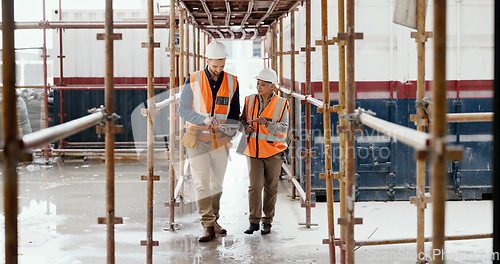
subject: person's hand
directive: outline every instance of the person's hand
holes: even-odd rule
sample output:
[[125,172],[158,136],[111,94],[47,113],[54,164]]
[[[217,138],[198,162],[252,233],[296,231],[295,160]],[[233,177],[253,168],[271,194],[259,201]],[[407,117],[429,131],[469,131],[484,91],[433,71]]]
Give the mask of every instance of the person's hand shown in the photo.
[[220,131],[229,136],[234,136],[237,131],[238,127],[232,127],[227,125],[221,124],[218,128]]
[[215,117],[208,117],[203,120],[203,123],[206,125],[214,127],[220,124],[221,123],[219,118],[214,116]]
[[251,125],[248,125],[245,130],[245,131],[246,134],[250,134],[255,131],[255,127]]
[[247,121],[250,122],[254,122],[260,124],[265,125],[267,126],[269,122],[263,117],[261,117],[251,120]]

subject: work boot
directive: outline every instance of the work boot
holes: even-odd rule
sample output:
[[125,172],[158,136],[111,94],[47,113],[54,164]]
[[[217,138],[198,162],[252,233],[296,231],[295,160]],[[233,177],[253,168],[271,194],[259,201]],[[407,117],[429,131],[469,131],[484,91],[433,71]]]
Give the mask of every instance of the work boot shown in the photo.
[[214,230],[216,234],[227,234],[227,230],[222,227],[216,222],[215,223]]
[[253,234],[254,231],[258,231],[259,229],[259,225],[254,223],[250,222],[250,225],[248,229],[243,232],[246,234]]
[[261,234],[269,234],[271,231],[271,226],[273,226],[269,223],[263,223],[262,225]]
[[204,232],[205,232],[203,236],[199,237],[199,242],[208,242],[214,239],[215,237],[214,226],[210,226],[208,227],[204,227]]

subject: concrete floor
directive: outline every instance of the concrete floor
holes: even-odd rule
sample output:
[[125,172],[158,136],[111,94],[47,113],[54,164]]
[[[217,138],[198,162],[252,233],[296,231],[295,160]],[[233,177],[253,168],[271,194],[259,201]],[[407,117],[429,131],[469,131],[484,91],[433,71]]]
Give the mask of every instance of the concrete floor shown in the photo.
[[[290,184],[285,181],[281,181],[277,207],[277,213],[271,234],[262,236],[259,231],[250,236],[243,233],[248,224],[247,186],[246,165],[245,158],[232,152],[224,185],[224,193],[222,197],[220,224],[228,230],[228,234],[208,243],[201,244],[196,241],[202,231],[197,213],[192,210],[191,181],[186,182],[184,206],[177,210],[176,224],[179,228],[175,231],[165,231],[168,219],[168,209],[163,204],[168,198],[168,172],[166,164],[158,162],[155,166],[156,175],[160,175],[160,181],[155,183],[154,224],[154,239],[160,242],[154,249],[154,263],[329,263],[328,247],[320,242],[327,237],[327,223],[325,202],[312,209],[312,223],[318,223],[318,227],[306,228],[297,224],[305,221],[305,210],[301,208],[299,200],[292,200],[288,197]],[[80,161],[55,162],[49,166],[35,163],[19,165],[19,263],[55,264],[106,263],[106,226],[97,224],[97,218],[105,216],[105,163],[84,163]],[[123,217],[124,224],[116,225],[116,263],[125,264],[146,262],[146,248],[139,243],[146,238],[146,183],[140,180],[140,176],[146,173],[146,166],[142,163],[121,162],[116,164],[116,217]],[[414,238],[416,233],[415,207],[407,202],[390,202],[356,203],[356,217],[364,217],[364,224],[356,227],[356,239],[361,240],[376,240],[388,238]],[[492,208],[490,201],[449,202],[447,206],[447,234],[454,235],[492,232]],[[363,247],[356,250],[356,263],[414,263],[415,244],[393,246]],[[491,238],[473,241],[446,242],[448,263],[492,263],[488,258],[492,247]],[[426,234],[431,235],[431,207],[426,213]],[[432,245],[426,242],[426,250],[430,251]],[[338,218],[338,204],[334,210]],[[5,240],[1,234],[0,243]],[[1,246],[0,255],[4,254]]]

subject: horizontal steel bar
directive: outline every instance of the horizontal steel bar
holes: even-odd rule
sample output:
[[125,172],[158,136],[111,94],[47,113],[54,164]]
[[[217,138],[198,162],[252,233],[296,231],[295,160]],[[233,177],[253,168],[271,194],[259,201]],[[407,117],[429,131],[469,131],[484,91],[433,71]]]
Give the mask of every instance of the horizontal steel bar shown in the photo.
[[22,144],[23,148],[33,148],[65,138],[77,133],[83,130],[98,124],[102,122],[104,118],[104,113],[100,110],[97,112],[89,115],[55,126],[43,129],[23,136],[22,139]]
[[155,104],[155,108],[157,109],[161,109],[169,105],[175,101],[177,101],[180,97],[180,93],[178,93],[173,96],[174,97],[170,97],[160,102]]
[[[60,29],[58,28],[67,29],[104,29],[105,22],[100,21],[90,22],[64,21],[48,21],[44,23],[42,22],[16,22],[15,29],[44,29],[44,24],[47,29]],[[115,21],[112,26],[116,29],[147,29],[147,21],[133,21],[129,22],[123,21]],[[169,28],[169,23],[163,22],[154,22],[154,28]]]
[[289,94],[292,96],[301,100],[305,100],[314,105],[321,108],[324,104],[324,102],[311,96],[312,95],[303,95],[299,93],[293,92],[292,92],[288,89],[281,87],[277,88],[284,93]]
[[427,148],[430,144],[431,137],[429,134],[396,124],[387,121],[370,115],[365,113],[360,113],[359,118],[360,122],[365,125],[394,139],[412,147],[418,150],[422,150]]
[[178,197],[184,181],[184,176],[180,176],[179,181],[178,179],[177,184],[174,191],[174,198],[177,198]]
[[448,123],[461,122],[488,122],[493,121],[494,114],[491,112],[485,112],[481,113],[450,113],[446,115]]
[[306,194],[299,182],[296,179],[296,178],[291,175],[291,171],[287,164],[284,164],[283,162],[282,167],[285,171],[289,177],[289,178],[295,186],[297,191],[298,191],[302,201],[305,201],[306,199]]
[[[397,244],[416,243],[416,239],[414,238],[408,238],[406,239],[395,239],[389,240],[367,241],[362,241],[356,242],[357,247],[358,246],[369,246],[382,245]],[[445,239],[446,240],[450,241],[455,240],[462,240],[479,239],[492,238],[493,234],[489,233],[491,234],[480,234],[468,235],[446,236]],[[431,242],[433,238],[425,238],[425,242]]]
[[[104,90],[105,88],[104,84],[101,86],[76,85],[70,86],[51,86],[50,88],[54,90]],[[115,85],[114,88],[116,90],[126,90],[130,89],[132,90],[143,89],[147,89],[147,85]],[[156,85],[155,84],[154,89],[167,89],[167,85]]]

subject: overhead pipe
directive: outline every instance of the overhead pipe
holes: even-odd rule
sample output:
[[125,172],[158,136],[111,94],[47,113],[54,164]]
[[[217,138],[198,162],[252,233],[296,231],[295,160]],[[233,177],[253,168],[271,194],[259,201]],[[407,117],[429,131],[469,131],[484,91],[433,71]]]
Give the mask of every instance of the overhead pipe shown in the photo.
[[[105,29],[105,22],[99,21],[78,22],[74,21],[50,21],[42,20],[45,22],[16,22],[15,26],[16,30],[29,29],[44,29],[42,28],[51,29]],[[130,22],[122,21],[118,21],[114,23],[114,28],[121,29],[147,29],[147,21],[138,21]],[[168,23],[160,22],[154,22],[154,28],[169,28]]]
[[15,83],[16,84],[15,42],[14,39],[14,0],[2,0],[2,7],[2,67],[3,85],[2,90],[3,94],[2,107],[2,113],[4,148],[4,178],[3,182],[4,204],[4,213],[5,221],[4,225],[5,245],[5,263],[18,263],[18,223],[17,219],[18,215],[18,182],[17,165],[20,160],[20,152],[18,138],[19,133],[17,129],[18,128],[16,111],[12,110],[18,108],[16,104],[17,100]]
[[432,146],[434,153],[431,163],[432,192],[433,198],[433,249],[434,255],[433,264],[439,264],[444,263],[445,221],[445,210],[447,178],[448,178],[447,169],[447,152],[446,147],[447,125],[446,116],[447,108],[446,85],[446,11],[446,0],[434,0],[434,32],[435,36],[433,50],[434,48],[434,81],[432,86],[433,102],[433,107],[431,128],[432,136]]

